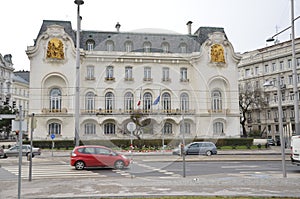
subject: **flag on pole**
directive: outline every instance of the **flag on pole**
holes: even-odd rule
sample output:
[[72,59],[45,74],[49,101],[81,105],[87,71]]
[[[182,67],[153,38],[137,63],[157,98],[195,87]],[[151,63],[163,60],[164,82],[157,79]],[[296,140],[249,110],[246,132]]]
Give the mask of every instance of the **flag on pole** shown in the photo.
[[157,105],[159,103],[160,99],[160,94],[155,100],[153,103],[153,105]]
[[141,86],[139,101],[138,99],[137,106],[138,106],[142,105],[141,104],[142,90],[142,87]]
[[161,90],[159,92],[159,96],[157,97],[153,103],[153,105],[157,105],[158,104],[160,100]]

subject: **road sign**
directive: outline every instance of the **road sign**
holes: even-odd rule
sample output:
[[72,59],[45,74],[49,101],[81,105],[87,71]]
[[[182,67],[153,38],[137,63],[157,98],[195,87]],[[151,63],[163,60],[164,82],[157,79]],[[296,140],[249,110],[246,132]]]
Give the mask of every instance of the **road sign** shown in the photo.
[[136,127],[136,124],[133,122],[129,122],[127,125],[127,127],[128,131],[133,132],[131,131],[135,131]]
[[55,134],[51,134],[51,136],[50,136],[52,140],[55,138]]

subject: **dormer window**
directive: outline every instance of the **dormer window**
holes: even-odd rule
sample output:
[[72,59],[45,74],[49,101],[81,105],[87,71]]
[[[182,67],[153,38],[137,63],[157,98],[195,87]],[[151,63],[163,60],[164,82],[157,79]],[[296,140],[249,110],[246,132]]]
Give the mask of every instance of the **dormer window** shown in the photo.
[[88,40],[86,43],[87,50],[89,51],[93,51],[95,44],[96,43],[92,40]]
[[133,46],[132,42],[128,41],[125,43],[125,51],[127,52],[131,52],[133,50]]
[[162,44],[162,49],[164,53],[169,53],[169,44],[165,42],[165,43]]
[[143,46],[144,50],[144,52],[148,53],[151,52],[151,43],[149,42],[145,42]]
[[106,44],[107,50],[108,52],[112,52],[114,49],[114,45],[113,41],[108,41]]

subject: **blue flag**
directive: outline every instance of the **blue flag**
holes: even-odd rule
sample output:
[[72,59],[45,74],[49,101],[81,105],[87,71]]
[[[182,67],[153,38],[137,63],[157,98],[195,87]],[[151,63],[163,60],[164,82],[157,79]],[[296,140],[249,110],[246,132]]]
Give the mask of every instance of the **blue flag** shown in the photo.
[[155,100],[153,103],[153,105],[157,105],[159,103],[160,99],[160,94]]

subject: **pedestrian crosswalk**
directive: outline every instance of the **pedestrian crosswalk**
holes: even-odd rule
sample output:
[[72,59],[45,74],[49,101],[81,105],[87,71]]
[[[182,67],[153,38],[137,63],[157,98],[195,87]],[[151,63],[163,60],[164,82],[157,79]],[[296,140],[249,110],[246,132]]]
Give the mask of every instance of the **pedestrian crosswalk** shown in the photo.
[[[108,176],[99,173],[95,173],[91,171],[87,170],[76,170],[72,167],[68,165],[63,165],[60,164],[56,165],[37,165],[32,168],[32,179],[38,179],[69,178],[82,178],[91,177],[95,178],[100,177],[106,177]],[[1,168],[17,176],[19,175],[19,170],[18,165],[10,165],[12,166],[7,166]],[[22,170],[21,175],[22,179],[29,179],[29,167],[27,166],[22,166]]]

